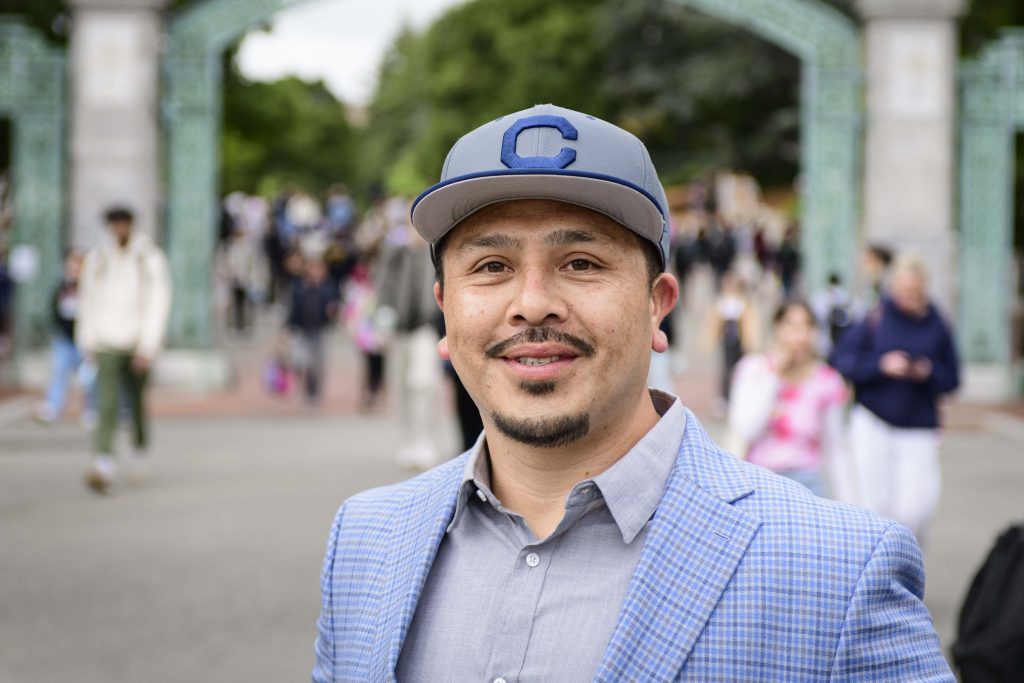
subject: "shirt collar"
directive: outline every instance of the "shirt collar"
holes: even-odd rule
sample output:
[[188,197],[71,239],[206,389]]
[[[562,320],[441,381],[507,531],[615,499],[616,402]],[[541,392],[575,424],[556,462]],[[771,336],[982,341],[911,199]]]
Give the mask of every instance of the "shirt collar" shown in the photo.
[[656,390],[650,390],[651,397],[661,418],[641,440],[610,468],[593,478],[593,482],[598,486],[625,542],[630,543],[640,532],[656,511],[677,458],[686,422],[686,415],[681,402],[673,395]]
[[[641,440],[611,467],[595,477],[578,483],[570,495],[589,484],[596,484],[626,544],[632,542],[657,509],[678,453],[686,422],[686,414],[677,396],[651,388],[650,395],[660,419]],[[464,470],[454,513],[447,530],[451,531],[461,517],[471,495],[476,495],[497,508],[499,504],[490,489],[489,459],[485,437],[481,435],[472,449]]]

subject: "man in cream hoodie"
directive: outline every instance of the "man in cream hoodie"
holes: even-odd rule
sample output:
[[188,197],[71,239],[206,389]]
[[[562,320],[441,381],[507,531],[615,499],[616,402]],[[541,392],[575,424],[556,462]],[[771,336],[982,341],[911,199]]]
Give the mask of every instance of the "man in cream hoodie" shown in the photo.
[[85,354],[96,363],[99,419],[95,433],[93,462],[86,474],[86,484],[99,493],[106,492],[115,478],[117,465],[113,452],[113,442],[117,425],[121,391],[125,391],[132,418],[132,445],[128,460],[137,469],[143,465],[148,441],[144,394],[150,367],[163,342],[170,308],[171,286],[165,256],[148,236],[133,231],[134,215],[128,208],[112,207],[105,215],[110,237],[87,255],[80,281],[81,308],[76,333],[76,341]]

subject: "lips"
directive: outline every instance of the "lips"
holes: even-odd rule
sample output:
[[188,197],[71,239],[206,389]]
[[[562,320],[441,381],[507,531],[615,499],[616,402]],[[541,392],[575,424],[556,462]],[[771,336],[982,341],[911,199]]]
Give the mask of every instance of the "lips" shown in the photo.
[[556,379],[566,371],[579,356],[578,352],[566,346],[551,344],[521,345],[508,350],[499,357],[518,381],[539,381]]

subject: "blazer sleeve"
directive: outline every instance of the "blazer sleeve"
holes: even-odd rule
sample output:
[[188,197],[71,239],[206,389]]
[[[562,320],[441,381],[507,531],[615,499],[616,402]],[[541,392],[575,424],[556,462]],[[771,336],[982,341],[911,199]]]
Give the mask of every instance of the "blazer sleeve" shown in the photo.
[[954,683],[954,678],[944,657],[929,613],[922,601],[924,586],[923,562],[919,547],[908,530],[894,523],[887,527],[865,565],[852,596],[840,635],[829,681],[833,683],[878,682]]
[[337,636],[335,618],[337,608],[333,592],[333,578],[335,561],[344,510],[343,505],[335,517],[328,540],[321,576],[322,607],[317,623],[317,637],[315,643],[315,663],[311,679],[313,683],[330,683],[335,680],[335,643]]

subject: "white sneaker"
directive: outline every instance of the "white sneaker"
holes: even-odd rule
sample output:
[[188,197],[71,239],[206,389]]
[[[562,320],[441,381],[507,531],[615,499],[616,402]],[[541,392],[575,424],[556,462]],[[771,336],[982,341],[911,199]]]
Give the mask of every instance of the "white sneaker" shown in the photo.
[[85,475],[85,481],[88,487],[97,493],[103,494],[107,493],[116,476],[117,466],[115,458],[111,455],[107,454],[99,454],[94,456],[91,464]]

